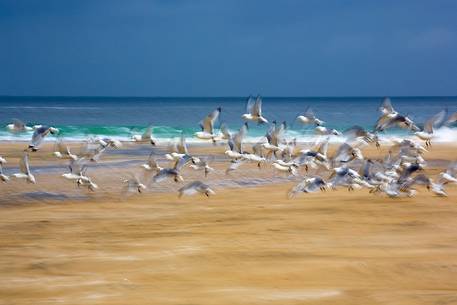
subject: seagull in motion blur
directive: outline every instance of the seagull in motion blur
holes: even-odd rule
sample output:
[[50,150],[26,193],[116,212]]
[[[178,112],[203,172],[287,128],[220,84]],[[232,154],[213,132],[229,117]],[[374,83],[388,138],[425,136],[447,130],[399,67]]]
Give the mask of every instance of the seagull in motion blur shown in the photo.
[[34,152],[38,150],[44,139],[48,134],[56,134],[60,131],[56,128],[47,126],[40,126],[35,129],[33,134],[32,137],[31,142],[28,147],[30,150]]
[[178,197],[182,197],[184,195],[191,195],[199,193],[208,197],[210,197],[210,195],[214,195],[215,193],[208,185],[200,181],[194,181],[184,186],[178,190]]
[[269,123],[268,122],[268,120],[264,117],[262,115],[262,98],[259,96],[254,100],[251,95],[248,99],[246,109],[247,107],[247,113],[243,114],[242,117],[245,120],[257,122],[259,124]]
[[201,121],[200,126],[202,130],[203,131],[196,132],[195,135],[197,138],[207,140],[212,140],[215,144],[217,135],[214,132],[214,125],[220,114],[223,108],[219,107],[209,114]]
[[18,173],[13,174],[12,176],[18,179],[24,179],[29,183],[36,184],[36,180],[33,174],[31,173],[29,163],[29,156],[27,152],[25,152],[23,156],[20,160],[19,162],[19,166],[20,172]]
[[11,132],[19,132],[32,131],[33,129],[34,128],[25,125],[25,123],[18,119],[13,119],[12,123],[7,125],[7,129]]

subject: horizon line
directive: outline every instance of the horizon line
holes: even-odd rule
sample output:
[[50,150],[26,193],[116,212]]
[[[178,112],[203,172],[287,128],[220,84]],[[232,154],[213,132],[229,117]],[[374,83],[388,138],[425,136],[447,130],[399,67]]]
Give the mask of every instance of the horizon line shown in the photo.
[[[4,95],[0,94],[0,98],[113,98],[117,99],[128,98],[146,98],[157,99],[161,98],[165,99],[178,98],[202,98],[206,99],[215,98],[246,98],[250,96],[257,96],[255,95],[246,95],[240,96],[236,95],[224,96],[185,96],[181,95],[177,96],[162,96],[120,95],[114,96],[116,95]],[[320,96],[316,95],[310,96],[290,96],[270,95],[272,96],[264,95],[259,95],[263,98],[382,98],[386,97],[395,98],[406,98],[404,97],[413,98],[457,98],[457,95],[340,95],[342,96],[332,95],[326,96],[324,95]]]

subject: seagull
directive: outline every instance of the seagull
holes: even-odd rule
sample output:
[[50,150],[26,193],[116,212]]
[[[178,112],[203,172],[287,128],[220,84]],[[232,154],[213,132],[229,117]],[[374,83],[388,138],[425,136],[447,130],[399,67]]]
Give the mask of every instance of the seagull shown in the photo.
[[309,108],[308,106],[303,115],[301,115],[297,116],[296,120],[305,125],[312,124],[319,126],[323,125],[325,122],[317,118],[314,113],[310,107]]
[[266,135],[265,136],[268,142],[268,143],[263,143],[262,148],[268,151],[267,156],[268,157],[269,157],[273,154],[276,158],[277,156],[277,152],[282,153],[283,151],[282,147],[280,146],[284,141],[284,134],[287,127],[287,125],[285,121],[278,125],[276,121],[273,121],[273,124],[269,129]]
[[220,127],[221,134],[220,135],[218,140],[227,140],[231,139],[232,135],[228,128],[227,124],[223,123],[222,123]]
[[31,127],[27,126],[21,121],[17,119],[13,119],[13,121],[12,123],[7,125],[7,129],[11,132],[18,132],[31,131],[34,129]]
[[299,165],[298,165],[294,163],[293,162],[289,165],[283,162],[280,162],[283,160],[277,160],[272,163],[272,166],[277,170],[293,176],[297,176],[298,174]]
[[356,141],[351,143],[347,142],[344,143],[340,145],[336,152],[334,157],[333,158],[333,162],[346,163],[350,162],[354,160],[363,160],[363,155],[361,151],[360,147],[364,145],[365,142],[361,141]]
[[190,165],[191,168],[195,170],[204,170],[204,174],[206,178],[209,173],[214,171],[214,168],[210,167],[208,161],[203,159],[204,158],[194,158],[192,162],[193,164]]
[[[367,183],[374,188],[375,185],[380,185],[378,184],[382,183],[383,179],[379,179],[379,177],[375,174],[381,173],[382,167],[379,163],[376,163],[369,159],[367,160],[363,160],[362,164],[359,170],[359,174],[362,179]],[[377,172],[374,172],[373,167],[377,165]],[[389,179],[385,179],[389,181],[391,180]]]
[[123,181],[126,185],[124,191],[130,193],[135,192],[142,193],[145,189],[146,191],[146,185],[141,182],[137,175],[131,174],[130,173],[130,178],[126,179],[123,179]]
[[157,172],[163,169],[163,168],[158,165],[157,160],[153,157],[153,153],[151,153],[149,157],[147,162],[141,165],[146,171],[153,171]]
[[370,193],[377,193],[381,192],[385,193],[388,197],[393,198],[404,197],[402,196],[410,197],[414,197],[417,193],[417,191],[413,189],[407,188],[406,188],[402,191],[400,190],[400,186],[398,183],[394,182],[384,182],[375,188],[371,190],[370,189]]
[[323,141],[318,142],[314,149],[307,149],[301,150],[299,156],[294,159],[294,162],[300,165],[304,165],[307,172],[309,166],[314,167],[321,165],[328,167],[328,160],[327,153],[329,142],[329,137]]
[[398,179],[398,183],[402,184],[403,183],[414,173],[418,171],[420,171],[424,169],[424,166],[421,164],[415,163],[411,163],[413,164],[405,164],[405,165],[401,171],[400,173],[400,177]]
[[0,165],[3,165],[7,163],[7,160],[1,156],[0,157]]
[[446,110],[442,110],[442,111],[436,114],[428,120],[427,121],[424,125],[424,129],[422,131],[418,131],[414,133],[418,138],[425,141],[426,148],[427,147],[431,146],[431,140],[433,135],[434,127],[438,127],[442,124],[443,124],[446,117],[447,112]]
[[314,176],[314,177],[305,178],[302,182],[293,187],[288,193],[288,197],[291,198],[295,197],[297,194],[302,192],[306,193],[310,193],[318,191],[326,191],[326,188],[327,184],[322,178],[318,176]]
[[243,157],[244,151],[242,146],[244,138],[245,138],[248,131],[248,126],[246,122],[239,130],[236,134],[232,135],[230,135],[228,142],[229,149],[225,153],[228,157],[233,158],[239,158]]
[[68,180],[75,181],[79,189],[80,186],[87,187],[90,191],[94,191],[98,189],[98,185],[93,182],[91,178],[86,175],[86,173],[88,166],[87,160],[83,157],[75,160],[71,159],[70,161],[69,168],[70,172],[62,174],[62,177]]
[[393,107],[391,101],[389,97],[385,97],[380,107],[379,106],[379,111],[380,111],[382,115],[390,116],[392,117],[398,114],[398,113]]
[[188,155],[186,155],[175,161],[173,168],[166,168],[159,170],[152,180],[154,183],[158,183],[163,181],[169,178],[173,178],[174,182],[179,182],[184,180],[182,176],[181,176],[179,172],[183,166],[184,166],[190,162],[193,162],[193,158]]
[[449,183],[457,183],[457,163],[453,162],[455,163],[450,164],[445,172],[441,172],[438,176],[438,183],[444,184]]
[[71,180],[76,181],[82,177],[83,176],[85,176],[85,172],[87,169],[87,163],[85,158],[80,158],[78,159],[71,159],[70,161],[69,168],[70,172],[62,174],[62,177],[68,180]]
[[10,180],[8,176],[5,173],[4,175],[3,168],[2,164],[5,164],[1,162],[0,163],[0,180],[3,182],[8,182]]
[[170,148],[173,152],[165,154],[165,157],[167,160],[174,161],[178,160],[186,155],[190,155],[189,154],[187,146],[184,135],[182,134],[178,143],[173,143]]
[[370,132],[366,130],[362,127],[357,125],[351,127],[344,131],[343,130],[343,135],[348,136],[348,140],[362,140],[368,144],[374,142],[377,148],[381,147],[380,146],[379,139],[378,135],[374,132]]
[[347,186],[349,191],[352,191],[356,186],[361,184],[363,180],[359,173],[352,169],[347,166],[340,167],[334,168],[331,174],[328,179],[329,180],[328,184],[332,189],[336,189],[336,187],[340,185],[343,186]]
[[28,147],[31,151],[36,151],[40,148],[39,147],[44,139],[49,133],[53,134],[53,135],[58,133],[59,131],[57,128],[45,126],[40,126],[35,129],[33,134],[32,137],[31,142]]
[[20,158],[19,165],[20,173],[16,173],[12,175],[14,177],[18,179],[24,179],[29,183],[36,184],[35,176],[31,173],[29,165],[29,157],[27,152],[26,151],[21,159]]
[[255,102],[251,95],[248,99],[246,109],[247,107],[247,113],[242,115],[243,120],[258,122],[256,123],[260,124],[268,123],[268,120],[264,117],[262,115],[262,99],[259,95],[255,100]]
[[217,135],[214,132],[214,125],[220,114],[222,109],[223,108],[219,107],[216,109],[204,118],[200,124],[202,131],[198,132],[195,133],[195,136],[200,139],[208,140],[212,140],[215,144]]
[[395,126],[397,126],[401,128],[410,130],[414,131],[418,131],[420,130],[415,124],[408,116],[404,116],[395,111],[393,107],[389,98],[385,98],[380,108],[381,115],[376,123],[375,127],[375,131],[383,131],[388,128]]
[[215,193],[208,185],[200,181],[194,181],[184,186],[178,190],[178,197],[180,198],[184,195],[192,195],[198,193],[205,195],[210,198],[210,195],[214,195]]
[[54,154],[57,158],[68,158],[74,160],[78,159],[78,156],[74,154],[72,154],[69,147],[63,142],[61,138],[59,138],[56,142]]
[[132,140],[137,143],[152,143],[150,144],[154,146],[156,145],[156,141],[152,138],[152,132],[153,126],[149,126],[142,135],[134,135],[132,136]]
[[109,148],[118,148],[122,147],[122,143],[119,140],[107,138],[102,139],[98,138],[96,139],[90,139],[86,145],[84,149],[85,151],[83,155],[89,158],[90,160],[94,162],[98,162],[102,154]]
[[446,125],[450,125],[456,122],[457,122],[457,112],[455,112],[449,116],[445,123]]
[[329,129],[323,126],[317,126],[314,130],[317,135],[322,135],[326,136],[327,135],[331,135],[340,136],[341,134],[340,132],[335,129]]
[[90,177],[86,176],[81,176],[77,181],[77,186],[80,187],[87,187],[88,189],[89,190],[93,192],[97,190],[99,188],[98,185],[93,182]]

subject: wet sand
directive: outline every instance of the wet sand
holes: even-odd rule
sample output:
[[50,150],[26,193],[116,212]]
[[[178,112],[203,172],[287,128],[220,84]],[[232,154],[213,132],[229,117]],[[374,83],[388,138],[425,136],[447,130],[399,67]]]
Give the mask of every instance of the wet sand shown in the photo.
[[[342,190],[300,196],[290,201],[285,196],[294,181],[240,188],[218,188],[216,196],[209,198],[197,196],[178,199],[174,192],[152,192],[121,199],[115,194],[94,195],[78,192],[88,197],[59,200],[19,200],[0,206],[0,304],[453,304],[457,303],[457,186],[448,186],[449,198],[438,198],[421,188],[416,198],[391,199],[372,195],[365,190],[353,192]],[[10,192],[38,191],[40,187],[53,193],[65,188],[55,173],[44,173],[38,177],[40,185],[34,186],[19,183],[7,187]],[[445,161],[456,157],[455,147],[438,146],[425,158]],[[49,161],[46,152],[33,158],[45,165]],[[436,173],[439,169],[430,167],[428,173]],[[6,185],[0,185],[2,192],[6,190]]]

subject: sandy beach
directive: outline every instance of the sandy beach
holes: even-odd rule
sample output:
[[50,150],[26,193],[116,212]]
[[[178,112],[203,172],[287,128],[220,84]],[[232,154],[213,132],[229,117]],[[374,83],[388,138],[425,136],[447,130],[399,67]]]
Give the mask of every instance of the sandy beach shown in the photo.
[[[439,198],[421,187],[416,198],[391,199],[370,194],[365,190],[350,192],[344,189],[300,196],[293,200],[287,199],[286,192],[296,182],[287,180],[271,180],[275,175],[268,167],[244,178],[261,177],[259,185],[216,184],[227,176],[221,172],[227,163],[215,162],[221,171],[204,180],[201,172],[188,172],[185,180],[196,177],[217,185],[217,194],[210,198],[197,196],[178,199],[174,189],[157,189],[144,194],[120,197],[118,177],[100,180],[126,171],[123,167],[98,165],[93,173],[102,187],[100,192],[92,194],[74,188],[59,176],[66,163],[62,162],[62,168],[47,168],[55,162],[49,154],[51,147],[46,146],[32,157],[32,167],[40,168],[36,186],[19,182],[0,185],[3,195],[0,211],[0,304],[452,304],[457,302],[457,222],[457,186],[448,186],[449,198]],[[439,171],[433,164],[444,164],[455,157],[455,146],[436,145],[425,157],[430,162],[426,172],[432,175]],[[127,159],[135,164],[148,157],[137,146],[133,155],[128,149],[107,155],[102,164]],[[3,148],[11,169],[15,164],[16,153],[21,144],[8,144]],[[223,147],[192,148],[194,153],[222,153]],[[379,151],[372,149],[364,153],[374,158],[388,148]]]

